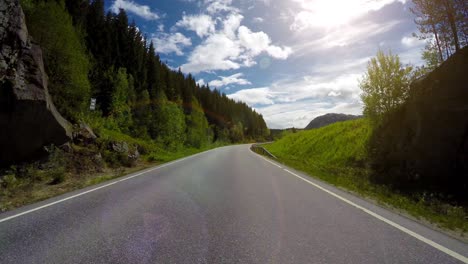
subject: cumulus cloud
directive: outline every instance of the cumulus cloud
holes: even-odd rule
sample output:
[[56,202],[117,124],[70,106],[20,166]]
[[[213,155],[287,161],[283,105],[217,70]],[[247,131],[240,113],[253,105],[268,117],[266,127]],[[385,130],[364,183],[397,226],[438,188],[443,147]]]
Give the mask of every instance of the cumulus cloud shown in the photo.
[[118,13],[119,9],[123,9],[129,12],[139,16],[147,20],[156,20],[160,18],[158,14],[154,12],[152,12],[149,6],[145,5],[141,5],[129,0],[115,0],[113,4],[112,4],[110,8],[113,12]]
[[178,32],[172,34],[162,33],[158,34],[158,36],[151,38],[155,46],[156,51],[160,53],[166,53],[164,54],[174,53],[180,56],[184,54],[182,50],[185,47],[192,45],[191,40],[182,34]]
[[184,15],[182,19],[176,23],[176,27],[177,26],[196,32],[196,33],[199,37],[203,37],[215,32],[215,29],[216,21],[212,19],[212,17],[205,14],[200,14],[202,15]]
[[282,47],[271,45],[271,39],[267,34],[262,31],[258,32],[253,32],[248,28],[244,26],[240,26],[238,30],[238,34],[239,40],[241,44],[252,56],[256,56],[265,51],[274,58],[281,59],[286,59],[292,53],[292,49],[288,47]]
[[217,80],[214,80],[208,83],[212,87],[221,87],[226,86],[231,84],[244,85],[249,85],[252,83],[246,79],[242,78],[244,74],[240,73],[235,73],[237,74],[232,74],[234,75],[223,77],[225,76],[220,76],[221,79]]
[[185,71],[195,73],[204,71],[223,70],[238,69],[242,67],[250,67],[256,64],[254,58],[263,52],[277,59],[287,59],[292,52],[291,47],[283,47],[272,45],[270,37],[265,32],[253,32],[245,26],[240,26],[244,16],[237,13],[231,13],[225,19],[221,21],[222,28],[211,34],[196,47],[189,56],[187,62],[180,67]]
[[228,37],[229,38],[234,40],[236,37],[236,32],[240,25],[244,17],[242,15],[235,13],[228,15],[224,21],[223,19],[223,28],[222,33]]
[[240,45],[238,45],[224,34],[214,34],[209,37],[201,44],[196,47],[188,57],[188,62],[180,67],[186,72],[198,73],[202,71],[219,70],[239,69],[241,66],[237,60],[241,53]]
[[253,32],[248,28],[244,26],[242,26],[238,28],[238,33],[240,44],[245,48],[254,56],[258,55],[260,53],[268,48],[271,42],[271,41],[268,35],[263,32]]

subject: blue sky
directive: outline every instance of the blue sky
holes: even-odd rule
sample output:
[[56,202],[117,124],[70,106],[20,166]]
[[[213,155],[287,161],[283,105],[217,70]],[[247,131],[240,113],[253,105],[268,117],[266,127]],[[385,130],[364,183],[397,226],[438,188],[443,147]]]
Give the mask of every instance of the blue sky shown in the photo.
[[207,83],[225,93],[231,98],[245,102],[262,114],[270,128],[305,127],[314,117],[327,113],[362,114],[358,81],[365,71],[368,60],[380,49],[399,54],[403,63],[421,64],[420,56],[424,43],[410,36],[417,31],[410,10],[411,0],[125,0],[108,0],[105,7],[116,12],[120,7],[126,10],[130,19],[135,21],[140,30],[155,43],[156,49],[163,61],[173,68],[181,67],[183,72],[193,74],[200,83]]

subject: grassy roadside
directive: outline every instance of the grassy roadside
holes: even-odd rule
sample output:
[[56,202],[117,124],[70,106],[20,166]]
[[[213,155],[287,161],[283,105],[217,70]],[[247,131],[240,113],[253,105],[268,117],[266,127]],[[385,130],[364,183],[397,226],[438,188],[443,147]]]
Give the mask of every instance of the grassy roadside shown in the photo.
[[[107,131],[101,135],[103,140],[113,140],[124,141],[130,144],[136,144],[144,147],[150,151],[141,157],[138,162],[129,167],[124,166],[120,164],[116,165],[105,164],[100,171],[87,171],[83,173],[77,173],[70,170],[60,172],[61,169],[57,169],[55,163],[53,168],[49,168],[48,163],[40,165],[34,164],[30,164],[21,168],[23,176],[13,173],[3,176],[0,181],[0,212],[11,210],[25,205],[37,202],[72,191],[80,189],[114,179],[132,173],[175,160],[211,149],[225,145],[226,144],[211,144],[199,149],[193,148],[182,148],[177,150],[169,151],[163,149],[155,145],[151,146],[153,142],[135,139],[123,134],[111,131]],[[59,174],[61,179],[59,183],[55,183],[57,176]],[[78,145],[73,148],[80,149]]]
[[372,183],[369,179],[370,172],[366,165],[366,144],[371,132],[370,124],[364,118],[335,124],[318,129],[305,131],[288,135],[273,143],[263,146],[279,159],[278,160],[287,165],[331,184],[375,201],[379,204],[407,214],[426,223],[430,223],[451,233],[466,241],[468,234],[468,209],[445,202],[439,199],[433,194],[421,193],[405,194],[392,189],[386,186]]

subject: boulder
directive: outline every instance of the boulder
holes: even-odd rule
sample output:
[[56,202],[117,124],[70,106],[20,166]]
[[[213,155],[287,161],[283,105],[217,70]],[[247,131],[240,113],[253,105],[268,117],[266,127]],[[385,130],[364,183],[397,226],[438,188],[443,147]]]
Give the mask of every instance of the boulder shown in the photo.
[[90,126],[84,123],[80,123],[77,127],[75,127],[73,134],[73,141],[77,144],[85,145],[94,144],[96,141],[97,137],[93,131]]
[[121,153],[125,153],[125,154],[129,153],[129,147],[127,143],[125,142],[111,142],[110,145],[110,149],[114,151],[115,152]]
[[138,160],[140,158],[140,154],[137,148],[134,148],[134,150],[130,150],[128,154],[128,158],[130,162],[130,163],[134,165]]
[[44,69],[41,48],[31,41],[25,22],[25,17],[18,0],[0,0],[0,7],[0,164],[7,164],[35,158],[42,154],[43,147],[52,144],[59,146],[71,140],[71,125],[57,111],[49,95],[47,87],[48,79]]
[[110,141],[108,149],[115,153],[118,153],[123,159],[124,163],[128,166],[134,166],[140,157],[140,153],[138,150],[137,146],[131,145],[130,145],[126,142],[122,142]]

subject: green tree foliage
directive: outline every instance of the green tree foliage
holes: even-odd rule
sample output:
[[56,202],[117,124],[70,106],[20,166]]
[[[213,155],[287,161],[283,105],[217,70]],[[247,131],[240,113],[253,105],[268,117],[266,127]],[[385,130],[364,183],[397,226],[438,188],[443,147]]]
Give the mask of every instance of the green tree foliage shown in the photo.
[[233,125],[233,126],[230,131],[230,138],[232,142],[242,142],[244,139],[244,131],[243,126],[241,122],[236,123],[238,124]]
[[465,0],[413,0],[413,6],[410,10],[416,17],[415,22],[418,26],[419,34],[415,34],[418,38],[427,40],[430,45],[428,47],[437,51],[440,62],[444,61],[454,53],[468,44],[468,20],[466,19],[468,15],[468,5]]
[[368,64],[367,71],[359,84],[362,91],[361,97],[364,103],[364,114],[376,123],[379,123],[382,119],[384,115],[398,108],[408,98],[411,79],[411,75],[412,67],[402,65],[398,56],[391,53],[385,54],[381,51],[379,51],[376,57],[372,58]]
[[192,106],[191,111],[186,117],[186,125],[187,129],[186,136],[186,144],[193,147],[200,148],[208,144],[210,140],[209,125],[204,113],[199,104],[194,97],[192,100]]
[[59,111],[66,117],[73,120],[77,115],[88,107],[90,96],[90,84],[88,80],[88,74],[90,67],[89,59],[86,54],[84,45],[82,43],[82,34],[73,27],[72,19],[65,9],[64,4],[56,1],[51,1],[45,2],[40,1],[36,2],[29,2],[28,7],[24,9],[27,16],[28,29],[34,40],[38,42],[43,50],[45,66],[49,79],[49,90]]
[[113,118],[117,124],[120,131],[124,132],[129,133],[129,129],[132,124],[132,115],[130,106],[131,100],[129,95],[133,92],[130,92],[129,77],[125,68],[119,68],[117,72],[113,73],[114,76],[112,82],[113,80],[114,91],[112,95],[111,114],[111,118]]
[[440,57],[435,46],[430,44],[426,45],[425,49],[422,54],[422,59],[423,59],[425,63],[425,67],[428,71],[428,72],[432,71],[439,66],[442,62]]
[[413,70],[412,75],[412,79],[417,79],[425,76],[434,70],[442,63],[441,58],[440,58],[436,48],[433,44],[434,43],[427,43],[425,49],[422,53],[422,58],[425,63],[424,65],[415,67]]
[[154,115],[153,121],[153,128],[156,135],[156,140],[160,142],[168,148],[176,149],[181,146],[185,141],[185,133],[186,127],[184,114],[181,108],[175,103],[168,100],[165,95],[163,91],[158,93],[156,100],[156,105],[155,109],[157,114]]
[[193,146],[202,146],[210,140],[226,141],[261,140],[270,134],[262,117],[244,103],[234,101],[215,89],[198,85],[192,75],[170,69],[155,52],[156,48],[152,42],[148,42],[133,22],[129,22],[125,11],[105,13],[104,0],[23,0],[30,29],[43,48],[46,56],[45,64],[51,79],[51,92],[60,111],[69,117],[81,112],[87,107],[91,96],[97,99],[97,114],[106,118],[105,126],[109,129],[122,131],[136,137],[158,140],[170,148],[185,144]]
[[133,109],[134,111],[134,121],[135,125],[133,131],[133,136],[141,138],[150,138],[149,134],[149,130],[154,126],[152,120],[157,113],[152,114],[151,105],[151,101],[150,96],[148,90],[143,90],[138,96],[135,104]]

